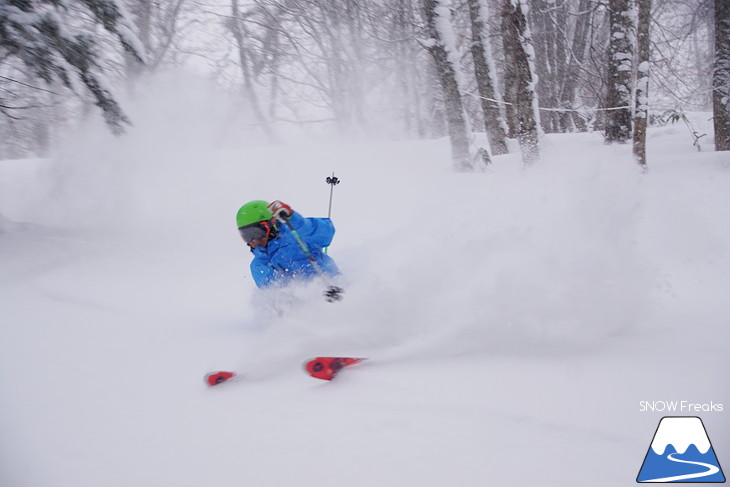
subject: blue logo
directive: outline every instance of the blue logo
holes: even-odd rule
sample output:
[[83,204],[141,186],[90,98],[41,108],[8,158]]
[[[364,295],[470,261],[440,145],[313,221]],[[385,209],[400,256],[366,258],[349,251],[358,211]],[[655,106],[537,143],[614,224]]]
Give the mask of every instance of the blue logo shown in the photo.
[[706,431],[704,425],[699,417],[664,417],[660,421],[637,478],[637,482],[644,483],[690,482],[695,483],[724,483],[726,480]]

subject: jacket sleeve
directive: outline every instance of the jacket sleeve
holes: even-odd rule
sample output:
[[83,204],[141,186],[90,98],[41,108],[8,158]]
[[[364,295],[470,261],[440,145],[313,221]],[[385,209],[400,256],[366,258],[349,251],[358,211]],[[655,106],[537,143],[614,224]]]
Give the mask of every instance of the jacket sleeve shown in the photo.
[[275,270],[269,265],[260,261],[261,260],[255,258],[251,261],[250,268],[252,276],[257,287],[262,288],[271,285],[275,280]]
[[306,218],[294,211],[289,220],[290,223],[306,244],[313,249],[320,249],[331,244],[335,231],[332,221],[328,218]]

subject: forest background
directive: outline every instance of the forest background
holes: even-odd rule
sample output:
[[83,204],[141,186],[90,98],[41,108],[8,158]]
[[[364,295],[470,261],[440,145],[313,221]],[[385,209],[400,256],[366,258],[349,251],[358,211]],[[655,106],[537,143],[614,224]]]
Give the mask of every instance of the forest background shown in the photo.
[[[120,135],[135,125],[124,109],[125,101],[141,96],[154,77],[198,76],[214,81],[215,87],[234,99],[226,111],[230,137],[255,143],[282,142],[301,136],[336,135],[352,139],[375,137],[422,139],[449,136],[455,170],[477,170],[493,156],[508,152],[507,138],[518,140],[524,164],[539,160],[540,137],[547,133],[603,130],[607,142],[633,142],[637,161],[646,165],[645,124],[685,123],[695,145],[730,150],[730,6],[724,0],[342,0],[267,0],[203,2],[188,0],[1,0],[0,11],[0,158],[46,157],[80,124],[103,115],[109,128]],[[689,111],[712,111],[715,121],[713,134],[698,133],[685,115]],[[488,147],[477,147],[473,133],[487,132]]]

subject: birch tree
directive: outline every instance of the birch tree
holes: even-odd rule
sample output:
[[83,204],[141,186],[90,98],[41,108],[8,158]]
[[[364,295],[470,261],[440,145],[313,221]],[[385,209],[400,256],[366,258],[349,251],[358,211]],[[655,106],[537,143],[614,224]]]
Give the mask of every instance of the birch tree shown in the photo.
[[539,116],[537,108],[537,95],[535,91],[536,77],[533,60],[534,54],[528,27],[526,13],[527,7],[523,0],[504,0],[501,13],[502,25],[502,35],[505,57],[505,101],[510,104],[508,122],[512,135],[518,139],[524,164],[531,164],[539,159],[539,147],[538,132]]
[[713,104],[715,147],[716,151],[725,151],[730,150],[730,3],[726,0],[715,0],[715,63],[713,77]]
[[491,150],[493,155],[499,155],[508,153],[506,142],[506,125],[501,113],[501,100],[495,88],[496,84],[495,69],[489,39],[488,24],[489,12],[486,0],[468,0],[471,24],[471,52],[473,60],[475,78],[484,118],[485,127]]
[[447,125],[451,147],[452,158],[454,169],[458,171],[468,171],[473,169],[471,161],[471,132],[462,99],[462,92],[459,85],[458,76],[459,65],[456,50],[454,35],[451,24],[451,12],[446,0],[423,0],[423,9],[426,21],[429,39],[424,42],[424,46],[432,56],[440,83],[446,113]]
[[563,82],[566,56],[564,38],[566,31],[558,31],[558,22],[565,18],[557,12],[559,8],[553,1],[543,0],[531,0],[528,21],[531,26],[533,45],[542,52],[540,56],[536,56],[535,67],[538,78],[536,89],[542,107],[552,109],[541,114],[540,119],[542,129],[548,133],[554,133],[559,131],[559,115],[557,111],[559,92]]
[[607,109],[605,139],[607,143],[624,142],[631,138],[631,109],[632,59],[633,55],[632,38],[633,23],[632,19],[631,0],[609,0],[609,24],[610,30],[607,93],[605,107]]
[[592,0],[579,0],[576,13],[570,13],[575,19],[571,44],[568,54],[567,66],[564,71],[563,86],[560,92],[559,101],[560,108],[567,110],[559,112],[559,124],[561,132],[571,131],[575,126],[582,130],[586,130],[585,121],[574,111],[575,105],[576,93],[579,83],[579,72],[583,67],[586,55],[591,23],[591,19],[593,14],[590,8]]
[[646,134],[648,118],[650,61],[651,55],[650,37],[651,7],[651,0],[638,0],[637,39],[637,77],[635,95],[634,123],[633,140],[633,152],[639,165],[646,166]]

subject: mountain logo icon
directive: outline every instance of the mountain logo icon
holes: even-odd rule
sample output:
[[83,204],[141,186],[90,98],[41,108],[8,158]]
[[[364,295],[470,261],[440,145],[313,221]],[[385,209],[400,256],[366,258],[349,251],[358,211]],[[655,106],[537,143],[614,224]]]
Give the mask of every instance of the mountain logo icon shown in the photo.
[[703,423],[699,417],[664,417],[660,421],[636,480],[640,483],[667,483],[671,482],[704,483],[724,483],[726,480]]

